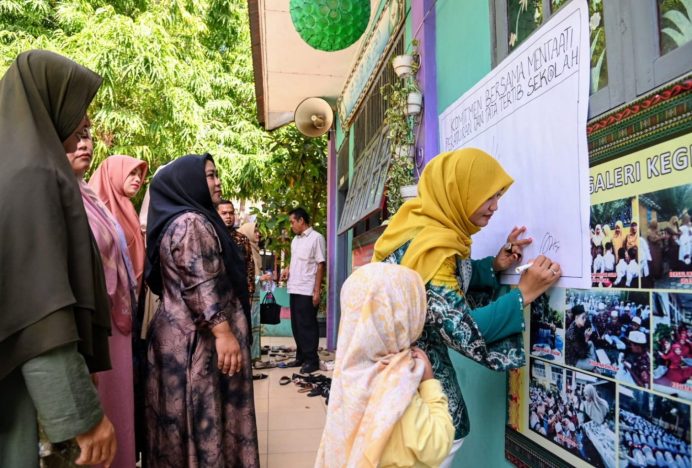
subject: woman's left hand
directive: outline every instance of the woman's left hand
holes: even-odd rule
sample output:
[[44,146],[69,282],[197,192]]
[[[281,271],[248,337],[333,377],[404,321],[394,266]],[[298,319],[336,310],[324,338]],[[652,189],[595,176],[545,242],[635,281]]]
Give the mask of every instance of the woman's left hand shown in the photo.
[[532,243],[532,238],[522,239],[518,238],[526,232],[526,226],[521,227],[515,227],[510,233],[507,239],[507,243],[503,245],[493,261],[493,269],[497,272],[506,270],[522,260],[523,252],[524,247]]

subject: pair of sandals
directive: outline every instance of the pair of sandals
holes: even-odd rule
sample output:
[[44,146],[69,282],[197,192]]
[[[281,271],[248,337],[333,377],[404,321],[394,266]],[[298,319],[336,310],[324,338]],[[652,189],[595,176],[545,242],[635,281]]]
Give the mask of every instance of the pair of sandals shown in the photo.
[[308,375],[300,374],[293,374],[292,377],[284,376],[279,380],[279,385],[287,385],[292,382],[299,387],[298,393],[306,393],[308,397],[314,397],[321,396],[325,398],[328,404],[329,395],[331,384],[331,378],[325,376],[320,374],[312,374]]

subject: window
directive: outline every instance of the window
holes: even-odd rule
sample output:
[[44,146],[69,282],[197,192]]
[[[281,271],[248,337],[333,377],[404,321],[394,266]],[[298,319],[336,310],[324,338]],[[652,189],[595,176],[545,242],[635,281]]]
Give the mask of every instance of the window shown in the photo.
[[546,375],[545,370],[545,365],[540,361],[533,361],[533,365],[534,377],[541,378],[545,378]]
[[[692,61],[692,11],[685,8],[689,0],[588,0],[589,14],[591,69],[591,80],[589,118],[594,117],[626,102],[631,101],[651,90],[688,72]],[[495,50],[495,66],[570,0],[490,0],[494,6]]]
[[632,8],[632,27],[636,29],[632,45],[636,51],[634,55],[634,65],[636,81],[636,91],[638,95],[642,94],[671,80],[689,71],[692,63],[692,10],[685,9],[685,4],[689,5],[689,1],[683,0],[645,0],[637,4],[637,8]]
[[352,227],[361,220],[382,208],[385,181],[390,160],[389,153],[389,141],[385,136],[385,132],[381,131],[379,135],[370,142],[356,163],[354,171],[352,183],[350,184],[344,207],[339,224],[338,233],[341,234]]

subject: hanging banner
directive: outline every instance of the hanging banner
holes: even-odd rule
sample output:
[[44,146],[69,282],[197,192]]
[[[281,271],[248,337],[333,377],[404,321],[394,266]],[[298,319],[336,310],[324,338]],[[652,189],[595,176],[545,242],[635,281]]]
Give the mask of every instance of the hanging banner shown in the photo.
[[[525,251],[524,258],[529,259],[543,253],[560,264],[563,272],[559,285],[567,287],[587,287],[590,283],[589,257],[581,241],[588,232],[589,208],[588,177],[588,152],[586,134],[589,93],[589,32],[587,3],[582,0],[567,4],[482,80],[444,111],[439,118],[440,146],[444,152],[468,146],[480,148],[497,158],[515,181],[500,202],[500,208],[493,217],[491,224],[474,237],[473,251],[476,258],[495,254],[514,226],[527,226],[527,233],[534,241]],[[517,283],[520,276],[512,271],[502,281],[512,284]]]

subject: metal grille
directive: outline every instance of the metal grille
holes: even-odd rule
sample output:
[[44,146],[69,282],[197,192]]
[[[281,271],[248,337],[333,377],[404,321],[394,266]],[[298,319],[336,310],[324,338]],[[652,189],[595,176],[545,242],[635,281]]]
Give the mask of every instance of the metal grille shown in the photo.
[[367,95],[359,109],[353,125],[354,137],[354,160],[357,163],[364,152],[364,150],[379,133],[382,125],[385,109],[385,105],[380,92],[381,87],[394,81],[396,76],[390,64],[390,58],[404,53],[404,36],[402,31],[391,50],[389,55],[383,63],[383,66],[370,88]]

